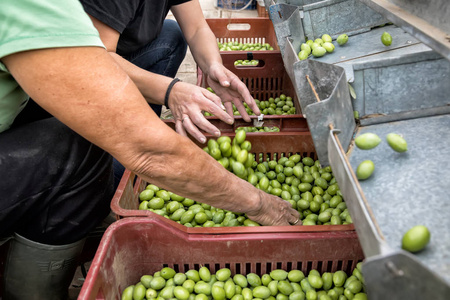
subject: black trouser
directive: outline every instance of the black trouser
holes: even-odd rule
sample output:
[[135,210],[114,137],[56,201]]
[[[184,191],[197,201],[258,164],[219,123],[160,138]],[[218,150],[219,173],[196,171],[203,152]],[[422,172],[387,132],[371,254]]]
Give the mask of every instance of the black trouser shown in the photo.
[[[62,245],[74,242],[83,238],[103,220],[110,213],[110,202],[114,192],[111,156],[96,146],[90,143],[53,117],[48,116],[31,104],[20,116],[10,129],[0,134],[0,239],[16,232],[30,240],[46,244]],[[40,120],[33,120],[33,116],[38,119],[44,118]]]

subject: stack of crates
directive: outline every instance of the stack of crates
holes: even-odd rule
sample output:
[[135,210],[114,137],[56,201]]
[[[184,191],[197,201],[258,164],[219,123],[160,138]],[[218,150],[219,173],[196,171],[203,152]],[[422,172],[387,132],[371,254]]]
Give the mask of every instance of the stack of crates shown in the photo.
[[217,0],[215,4],[219,8],[221,8],[231,10],[240,10],[245,8],[247,10],[252,10],[256,9],[256,0]]
[[[272,56],[277,56],[281,55],[280,48],[279,48],[276,35],[272,21],[268,18],[235,18],[231,19],[223,18],[210,18],[206,20],[209,26],[216,37],[218,43],[224,44],[232,42],[247,44],[248,43],[258,43],[262,44],[269,43],[273,48],[273,50],[247,51],[222,50],[220,53],[222,58],[234,53],[246,54],[239,57],[244,60],[250,60],[255,59],[252,54],[259,53],[266,53]],[[198,75],[198,85],[202,85],[203,74],[199,68],[197,69]]]
[[[167,266],[183,273],[191,269],[199,270],[204,265],[213,273],[222,268],[229,268],[233,275],[254,273],[260,276],[276,269],[291,270],[301,270],[306,274],[314,269],[321,273],[342,270],[349,275],[364,258],[353,224],[338,225],[285,226],[192,227],[188,227],[149,210],[139,210],[139,195],[150,184],[130,171],[126,170],[111,203],[112,210],[119,220],[109,227],[103,238],[80,294],[80,299],[119,299],[125,288],[139,282],[141,275],[152,274]],[[296,154],[318,160],[306,120],[302,115],[295,89],[286,71],[271,20],[267,18],[206,19],[219,42],[259,42],[271,44],[275,50],[252,51],[221,51],[224,66],[237,75],[246,85],[254,98],[263,101],[277,97],[281,94],[292,97],[297,113],[289,115],[267,115],[263,117],[264,126],[278,126],[280,132],[248,132],[245,139],[251,143],[251,154],[269,159],[287,157]],[[238,127],[255,126],[243,120],[241,116],[235,116],[235,124],[229,125],[212,116],[207,116],[208,120],[222,131],[223,135],[233,138]],[[235,66],[237,60],[254,59],[260,62],[255,66]],[[198,85],[207,88],[207,77],[198,71]],[[175,128],[173,120],[164,120],[168,126]],[[201,149],[206,146],[191,138]],[[233,29],[234,25],[243,25],[244,29]],[[212,139],[211,135],[205,134],[207,138]],[[258,116],[250,116],[254,121]]]
[[[274,50],[247,51],[220,51],[224,66],[230,70],[235,74],[245,83],[253,97],[258,100],[263,101],[280,96],[282,94],[292,97],[296,113],[287,115],[269,115],[267,114],[263,116],[264,126],[276,126],[282,131],[303,131],[307,130],[306,122],[301,113],[301,110],[294,87],[285,69],[272,22],[269,18],[236,18],[232,19],[222,18],[212,18],[206,20],[215,35],[218,42],[223,43],[233,42],[242,43],[269,43]],[[228,125],[222,122],[216,117],[207,117],[207,119],[224,133],[233,133],[238,127],[246,125],[252,125],[244,122],[241,116],[235,116],[235,123],[232,125]],[[198,67],[197,85],[208,88],[207,79]],[[252,66],[248,65],[244,66],[235,65],[235,61],[253,60],[258,61],[258,65]],[[173,120],[168,119],[164,121],[173,128],[175,125]],[[257,119],[257,116],[251,116],[252,119]]]

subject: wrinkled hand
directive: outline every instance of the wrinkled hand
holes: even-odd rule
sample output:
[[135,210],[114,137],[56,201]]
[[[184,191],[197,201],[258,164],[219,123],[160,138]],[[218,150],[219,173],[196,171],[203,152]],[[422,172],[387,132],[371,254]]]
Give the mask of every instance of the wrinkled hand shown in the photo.
[[260,111],[256,103],[244,83],[233,73],[221,64],[215,64],[210,66],[207,79],[208,84],[220,98],[224,104],[229,115],[233,116],[233,109],[232,105],[233,103],[245,121],[250,122],[251,120],[243,103],[244,101],[256,115],[260,115]]
[[169,98],[169,106],[175,121],[175,129],[180,135],[187,136],[188,133],[200,142],[205,143],[206,139],[200,129],[217,137],[221,134],[219,129],[210,123],[203,114],[203,111],[207,111],[226,123],[231,124],[234,122],[232,115],[231,116],[226,113],[220,98],[207,90],[198,86],[183,82],[179,82],[174,85]]
[[260,196],[260,200],[261,206],[256,210],[252,212],[247,212],[247,217],[256,222],[262,225],[273,226],[281,226],[298,225],[302,225],[299,212],[297,210],[293,209],[290,203],[276,196],[266,193],[262,191],[259,191]]

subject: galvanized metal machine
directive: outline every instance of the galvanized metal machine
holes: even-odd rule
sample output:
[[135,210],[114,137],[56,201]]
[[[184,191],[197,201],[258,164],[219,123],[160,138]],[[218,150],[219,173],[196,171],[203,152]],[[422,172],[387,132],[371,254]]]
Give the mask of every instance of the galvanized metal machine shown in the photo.
[[[370,299],[448,299],[450,294],[450,199],[448,191],[450,184],[450,52],[450,3],[446,0],[424,1],[412,0],[265,0],[265,5],[274,26],[286,69],[295,87],[302,111],[307,121],[321,165],[330,165],[346,201],[365,255],[363,271]],[[350,37],[348,43],[341,47],[335,42],[335,53],[321,57],[299,60],[298,55],[302,43],[309,39],[315,39],[326,33],[334,39],[344,32]],[[423,251],[413,254],[400,249],[402,236],[409,228],[419,224],[426,225],[431,233],[431,242]],[[385,141],[371,151],[355,148],[353,140],[365,132],[373,132]],[[398,153],[390,149],[384,138],[391,131],[403,135],[408,144],[408,152]],[[354,173],[358,164],[367,158],[375,163],[375,172],[368,180],[359,181]],[[390,46],[383,45],[379,38],[384,31],[388,31],[394,40]],[[356,110],[360,118],[353,117]]]

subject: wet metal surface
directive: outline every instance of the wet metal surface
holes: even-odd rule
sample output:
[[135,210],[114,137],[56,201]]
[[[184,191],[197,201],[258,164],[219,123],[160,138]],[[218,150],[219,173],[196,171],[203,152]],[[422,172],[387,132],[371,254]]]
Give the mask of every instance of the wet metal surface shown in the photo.
[[[329,128],[330,123],[337,129],[341,130],[340,138],[344,149],[348,149],[354,130],[356,126],[353,113],[352,105],[344,70],[339,66],[312,61],[300,61],[294,65],[295,87],[303,114],[305,115],[313,139],[317,154],[322,165],[327,167],[329,163],[328,151],[327,147]],[[317,101],[314,91],[316,92],[320,101]]]
[[[422,224],[428,227],[431,233],[431,241],[424,251],[415,254],[418,259],[431,269],[442,275],[446,281],[450,284],[450,197],[448,191],[450,187],[450,168],[448,167],[450,160],[450,115],[443,115],[361,127],[357,135],[369,132],[377,134],[383,141],[375,148],[370,150],[352,149],[348,156],[351,166],[355,172],[358,165],[364,160],[372,160],[375,165],[375,171],[369,179],[360,182],[364,194],[373,212],[378,225],[388,245],[394,249],[400,249],[403,234],[413,226]],[[385,139],[386,135],[393,132],[403,135],[408,144],[408,151],[403,153],[397,153],[390,148]]]
[[304,29],[306,36],[310,39],[314,39],[319,37],[326,33],[332,36],[338,35],[343,33],[352,34],[352,32],[361,32],[370,30],[373,27],[387,23],[387,19],[380,14],[358,0],[327,0],[303,6],[304,17],[303,22]]

